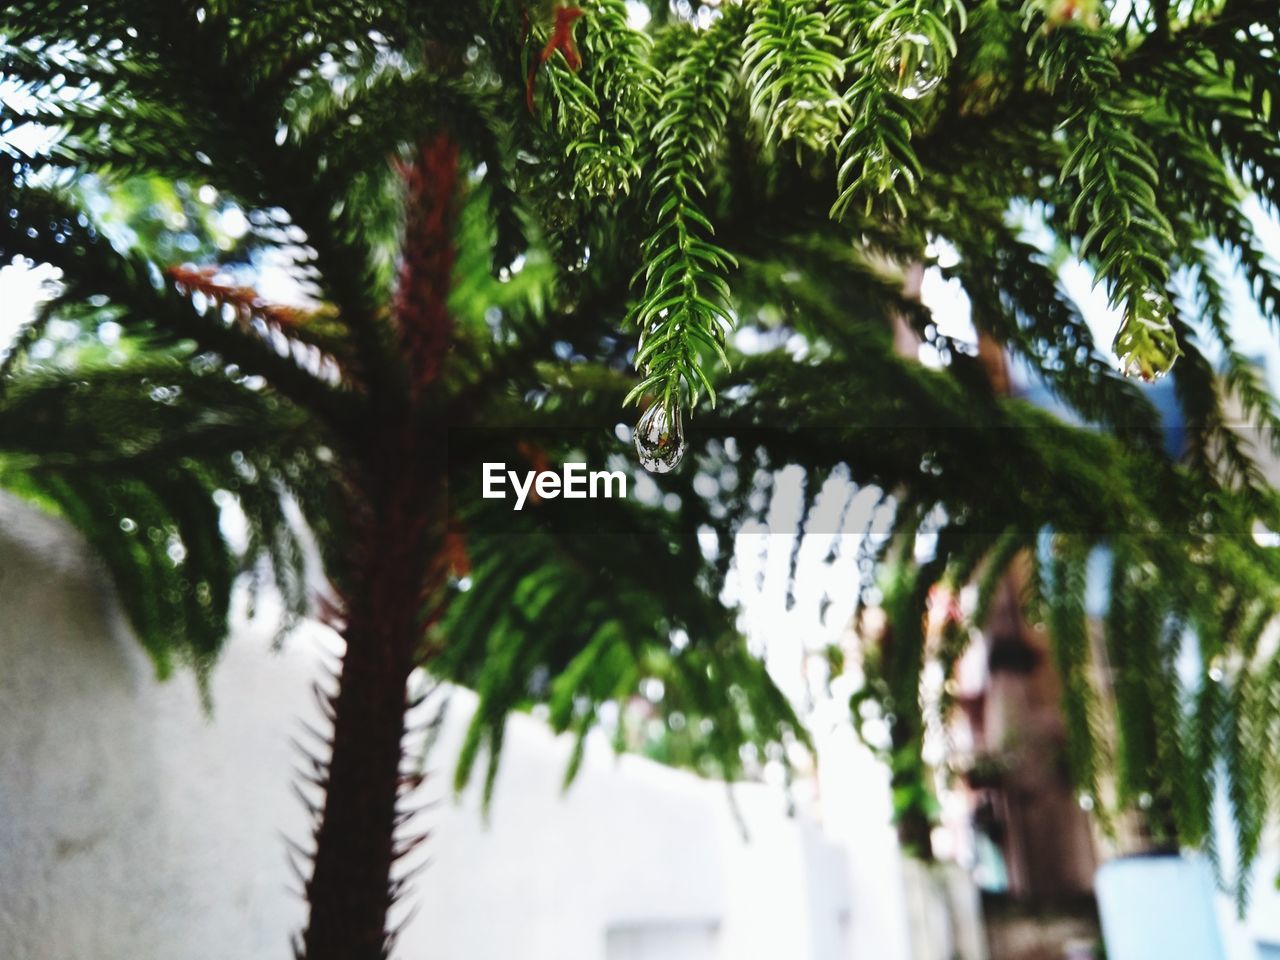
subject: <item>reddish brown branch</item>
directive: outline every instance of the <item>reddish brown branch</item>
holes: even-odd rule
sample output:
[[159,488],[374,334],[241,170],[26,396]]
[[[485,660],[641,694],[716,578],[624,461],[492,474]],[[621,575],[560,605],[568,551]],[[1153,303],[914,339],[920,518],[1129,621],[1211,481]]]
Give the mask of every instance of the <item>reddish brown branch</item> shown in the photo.
[[336,318],[336,312],[330,307],[311,309],[274,303],[261,296],[253,287],[232,282],[218,265],[194,266],[185,264],[169,267],[166,272],[183,295],[202,294],[219,312],[231,307],[235,324],[243,331],[261,336],[254,328],[254,321],[259,321],[270,331],[319,351],[322,357],[332,363],[339,376],[346,381],[351,380],[346,353],[336,336],[328,336],[318,327]]
[[454,330],[447,302],[452,280],[455,253],[453,232],[456,220],[456,192],[458,149],[443,133],[421,147],[417,159],[402,170],[407,186],[405,231],[399,281],[394,308],[396,324],[407,359],[411,392],[416,399],[439,374]]
[[547,63],[557,51],[561,53],[569,70],[576,72],[582,67],[582,59],[577,47],[574,31],[575,21],[584,15],[584,10],[575,6],[557,8],[552,32],[537,59],[532,62],[526,82],[526,100],[528,108],[531,113],[535,111],[535,93],[536,75],[541,66]]
[[199,292],[219,306],[228,305],[234,308],[238,320],[246,323],[255,316],[274,327],[286,330],[296,329],[321,316],[322,312],[272,303],[262,298],[254,288],[229,282],[220,268],[216,265],[199,267],[187,265],[172,266],[166,271],[185,293]]

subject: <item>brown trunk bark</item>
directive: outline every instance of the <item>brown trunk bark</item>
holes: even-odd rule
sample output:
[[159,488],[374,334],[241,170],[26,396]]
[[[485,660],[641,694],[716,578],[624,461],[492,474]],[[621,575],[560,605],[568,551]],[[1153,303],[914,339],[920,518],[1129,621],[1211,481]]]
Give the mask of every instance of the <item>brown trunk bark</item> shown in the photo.
[[356,510],[351,582],[348,587],[346,648],[334,710],[333,738],[325,802],[319,819],[312,876],[306,891],[311,913],[299,954],[307,960],[383,960],[391,948],[385,920],[392,898],[389,879],[396,859],[396,830],[408,680],[420,651],[433,539],[433,498],[406,430],[377,445]]
[[389,879],[394,859],[394,840],[404,719],[406,682],[410,668],[409,645],[401,638],[378,635],[378,631],[355,624],[347,632],[348,649],[343,665],[340,693],[335,704],[335,719],[327,796],[317,836],[313,875],[306,891],[311,909],[309,925],[302,941],[305,960],[380,960],[387,955],[386,916],[389,905]]

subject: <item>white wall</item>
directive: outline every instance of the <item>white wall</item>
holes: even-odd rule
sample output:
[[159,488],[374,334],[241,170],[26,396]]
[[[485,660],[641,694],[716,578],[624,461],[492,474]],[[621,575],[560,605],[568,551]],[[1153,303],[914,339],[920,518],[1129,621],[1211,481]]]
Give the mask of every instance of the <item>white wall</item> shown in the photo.
[[[203,716],[190,674],[158,685],[76,538],[61,524],[0,496],[0,954],[8,960],[263,960],[288,956],[288,937],[305,918],[285,856],[284,834],[303,840],[307,821],[290,785],[300,718],[316,716],[310,688],[335,640],[318,627],[304,628],[279,653],[270,653],[268,631],[248,625],[238,630],[213,678],[214,717]],[[484,824],[473,790],[456,803],[447,794],[453,758],[474,697],[455,690],[422,799],[445,798],[415,825],[434,829],[426,851],[432,862],[408,898],[419,912],[405,933],[399,957],[479,960],[834,960],[905,960],[905,914],[883,780],[859,780],[856,764],[835,779],[827,834],[814,821],[785,817],[782,798],[763,786],[739,788],[735,796],[751,839],[744,841],[723,786],[593,745],[578,781],[566,796],[559,788],[569,747],[527,716],[512,721],[489,825]]]
[[286,956],[282,934],[302,919],[301,905],[287,894],[282,845],[275,831],[298,825],[300,808],[284,775],[294,758],[287,739],[305,694],[311,663],[302,642],[279,656],[264,656],[265,636],[240,636],[215,678],[216,718],[202,716],[190,674],[157,686],[149,663],[121,625],[78,545],[61,525],[5,498],[0,499],[0,955],[17,960],[75,960]]

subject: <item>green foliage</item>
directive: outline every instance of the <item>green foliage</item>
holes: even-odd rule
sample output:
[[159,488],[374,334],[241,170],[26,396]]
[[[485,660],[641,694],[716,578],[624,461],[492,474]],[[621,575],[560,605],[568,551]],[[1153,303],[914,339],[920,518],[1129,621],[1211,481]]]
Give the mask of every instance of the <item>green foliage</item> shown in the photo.
[[882,196],[891,201],[893,212],[905,216],[907,209],[902,194],[912,192],[925,173],[910,140],[921,119],[911,102],[922,96],[946,74],[950,59],[957,51],[957,40],[947,20],[955,16],[963,29],[966,8],[952,0],[933,3],[922,0],[900,0],[896,3],[837,3],[836,16],[846,21],[846,29],[855,36],[850,70],[855,77],[846,95],[852,120],[839,145],[839,194],[831,210],[840,217],[857,199],[869,214],[876,199]]
[[727,123],[732,89],[741,58],[740,43],[741,17],[733,12],[696,37],[665,78],[657,123],[653,126],[653,185],[649,205],[656,226],[642,248],[644,292],[631,317],[642,333],[634,362],[644,375],[628,396],[628,402],[651,394],[669,410],[679,407],[686,396],[692,406],[704,391],[714,403],[715,390],[703,370],[701,355],[708,351],[725,359],[725,333],[734,323],[725,275],[735,263],[733,256],[710,240],[715,230],[699,206],[705,173]]
[[[635,717],[651,710],[667,756],[706,772],[743,773],[740,749],[788,743],[800,729],[720,602],[734,530],[766,509],[774,471],[799,464],[812,492],[838,470],[897,506],[884,538],[899,563],[927,518],[941,529],[936,559],[903,567],[904,588],[891,596],[902,644],[882,662],[884,688],[898,706],[900,787],[920,774],[920,607],[933,581],[977,582],[985,610],[1003,569],[1050,533],[1062,549],[1034,572],[1069,692],[1075,773],[1092,794],[1108,779],[1108,697],[1115,694],[1117,799],[1167,813],[1180,841],[1208,845],[1214,778],[1226,776],[1247,863],[1280,782],[1273,742],[1279,667],[1257,638],[1276,610],[1277,561],[1251,534],[1280,527],[1276,498],[1238,427],[1237,406],[1264,444],[1276,444],[1275,402],[1232,340],[1221,254],[1242,274],[1263,317],[1280,323],[1280,284],[1249,218],[1248,197],[1280,207],[1275,121],[1278,12],[1264,0],[1158,2],[1109,20],[1106,5],[911,0],[728,4],[686,22],[658,3],[646,31],[633,30],[620,0],[592,0],[579,16],[550,4],[287,3],[19,0],[0,11],[0,69],[7,93],[0,123],[0,264],[22,259],[60,270],[53,294],[7,356],[0,414],[0,480],[73,519],[111,566],[136,628],[163,671],[184,660],[206,669],[222,639],[237,571],[272,572],[295,616],[307,607],[305,540],[312,538],[339,593],[352,585],[349,529],[374,439],[395,426],[429,457],[450,515],[427,518],[459,539],[472,568],[433,593],[420,657],[482,695],[460,777],[487,746],[494,757],[509,710],[545,707],[553,726],[583,739],[609,703],[621,704],[620,741],[642,742]],[[513,535],[477,496],[477,461],[441,447],[443,433],[496,432],[512,466],[576,459],[634,469],[615,422],[624,403],[645,399],[674,413],[704,397],[720,402],[699,417],[685,471],[660,478],[655,496],[599,518],[645,536],[587,536],[547,501],[529,509],[546,523]],[[1055,391],[1073,423],[1000,394],[970,347],[945,337],[905,283],[915,267],[937,265],[969,295],[975,329]],[[1146,380],[1168,367],[1188,429],[1186,451],[1167,451],[1151,403],[1115,371],[1056,276],[1062,257],[1079,256],[1127,316],[1117,347],[1129,371]],[[400,278],[435,267],[442,372],[415,371],[396,297]],[[1080,597],[1084,562],[1101,546],[1113,552],[1111,605],[1101,639],[1116,674],[1102,683]],[[426,180],[445,200],[416,221],[406,175],[440,137],[458,166]],[[1203,683],[1186,690],[1172,669],[1187,635],[1202,647]],[[929,341],[941,369],[925,369],[893,345],[906,327]],[[220,531],[233,501],[248,518],[248,548],[234,549]],[[405,228],[410,221],[454,225],[425,252]],[[264,278],[290,279],[293,307],[265,296]],[[20,149],[27,124],[46,124],[49,145]],[[721,548],[704,553],[695,531],[714,533]],[[944,654],[954,659],[966,636],[957,628]]]
[[579,74],[569,69],[562,54],[558,54],[548,63],[547,75],[552,94],[547,103],[556,103],[556,128],[567,138],[566,152],[575,162],[575,184],[589,198],[611,199],[628,192],[641,173],[639,157],[646,115],[656,101],[654,69],[649,60],[650,38],[628,26],[626,4],[620,0],[598,0],[585,6],[582,48],[583,65]]
[[1124,309],[1126,317],[1113,347],[1125,371],[1150,381],[1166,373],[1180,354],[1165,291],[1168,280],[1168,251],[1173,241],[1172,229],[1157,200],[1159,177],[1153,153],[1125,118],[1142,108],[1116,92],[1121,72],[1115,61],[1121,43],[1111,32],[1086,23],[1055,22],[1040,15],[1043,3],[1028,4],[1029,47],[1049,91],[1065,90],[1068,113],[1061,123],[1070,147],[1060,176],[1078,181],[1079,189],[1066,217],[1070,229],[1083,232],[1080,255],[1097,259],[1099,275],[1107,281],[1111,303]]
[[819,151],[828,147],[839,135],[847,120],[847,108],[834,84],[843,76],[842,43],[816,3],[762,0],[746,33],[744,64],[750,96],[750,109],[765,116],[765,142],[794,139]]
[[[456,595],[439,630],[444,653],[436,669],[476,687],[483,705],[474,717],[456,773],[456,785],[465,785],[484,744],[489,752],[486,798],[492,786],[506,714],[544,702],[552,729],[573,734],[577,745],[565,782],[575,776],[587,738],[606,703],[624,705],[613,731],[618,746],[645,741],[648,711],[672,718],[670,737],[689,727],[697,735],[680,753],[669,757],[708,775],[735,779],[742,775],[741,748],[748,743],[763,748],[786,737],[808,742],[798,719],[734,628],[731,611],[719,603],[700,569],[703,562],[692,534],[672,539],[658,527],[628,537],[602,533],[549,535],[545,532],[471,536],[472,586]],[[627,522],[617,512],[648,528],[654,521],[626,505],[601,512],[596,521],[612,525]],[[659,701],[637,715],[626,706],[657,681]],[[486,527],[483,504],[469,515],[473,529]],[[662,567],[653,562],[656,553],[666,554]],[[671,588],[678,581],[692,585],[681,591]],[[525,635],[528,641],[514,644],[511,637]]]
[[1085,607],[1087,549],[1077,538],[1059,535],[1052,543],[1046,594],[1046,605],[1056,671],[1063,685],[1063,703],[1068,735],[1068,757],[1074,781],[1084,790],[1092,803],[1099,794],[1099,767],[1097,722],[1094,695],[1096,686],[1090,674],[1093,669],[1088,622]]
[[[326,466],[315,459],[315,430],[280,400],[226,374],[208,354],[185,358],[160,356],[109,366],[77,362],[73,370],[42,370],[19,377],[4,399],[5,413],[0,430],[0,482],[67,518],[79,528],[109,567],[124,609],[161,675],[168,675],[176,661],[193,665],[203,681],[225,637],[234,577],[243,570],[258,576],[269,571],[285,602],[285,626],[308,609],[307,571],[301,529],[291,520],[282,497],[291,497],[322,525],[334,497]],[[247,537],[239,550],[222,534],[223,510],[234,503],[245,522]]]

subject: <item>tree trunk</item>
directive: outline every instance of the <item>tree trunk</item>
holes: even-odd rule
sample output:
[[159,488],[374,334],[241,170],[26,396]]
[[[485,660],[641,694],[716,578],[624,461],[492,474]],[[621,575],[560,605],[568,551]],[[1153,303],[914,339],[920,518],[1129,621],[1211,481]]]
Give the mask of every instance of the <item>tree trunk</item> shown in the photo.
[[408,679],[418,656],[423,630],[423,609],[430,578],[432,500],[422,470],[415,467],[413,445],[394,441],[380,444],[359,493],[347,607],[346,649],[334,711],[333,736],[325,802],[319,818],[312,876],[306,891],[311,913],[299,954],[307,960],[383,960],[392,947],[385,920],[392,900],[391,871],[397,858],[396,831]]
[[447,306],[454,261],[458,149],[446,135],[438,134],[421,147],[414,162],[405,169],[407,212],[400,273],[394,309],[394,328],[404,362],[404,395],[386,383],[377,383],[374,419],[357,462],[353,496],[353,551],[346,593],[347,646],[334,713],[333,740],[324,807],[317,830],[313,872],[306,891],[311,910],[300,953],[307,960],[383,960],[392,948],[385,918],[395,894],[390,875],[397,858],[396,831],[408,676],[420,655],[426,612],[448,573],[447,513],[442,472],[444,436],[439,415],[430,431],[414,420],[445,363],[454,325]]
[[401,638],[378,635],[377,630],[355,623],[347,632],[348,651],[344,659],[340,690],[336,703],[327,797],[317,835],[313,874],[307,890],[311,911],[302,954],[308,960],[380,960],[387,955],[386,915],[390,902],[388,883],[394,859],[395,826],[404,720],[406,682],[410,668],[409,645]]

